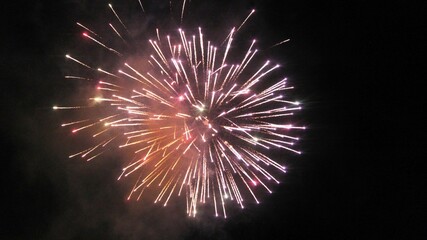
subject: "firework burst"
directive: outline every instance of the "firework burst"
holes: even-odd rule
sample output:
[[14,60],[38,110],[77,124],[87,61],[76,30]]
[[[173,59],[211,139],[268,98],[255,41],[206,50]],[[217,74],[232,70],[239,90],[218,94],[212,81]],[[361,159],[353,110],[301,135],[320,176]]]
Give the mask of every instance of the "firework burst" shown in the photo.
[[[285,167],[268,156],[269,149],[276,148],[300,154],[293,146],[298,139],[293,132],[304,127],[293,125],[289,116],[301,108],[299,102],[285,99],[285,92],[293,87],[287,85],[287,78],[271,79],[272,73],[280,67],[268,61],[257,60],[256,40],[247,45],[246,51],[233,53],[231,49],[238,31],[254,12],[253,10],[239,26],[227,33],[223,44],[218,45],[205,38],[201,27],[189,34],[181,28],[171,35],[161,36],[157,28],[155,38],[147,42],[151,49],[151,55],[143,57],[144,65],[125,60],[126,56],[114,48],[104,43],[97,33],[81,23],[76,24],[84,30],[83,36],[117,57],[122,67],[118,69],[107,70],[91,66],[84,61],[67,54],[66,58],[82,68],[96,73],[98,79],[88,106],[54,106],[53,110],[76,110],[100,108],[97,117],[63,123],[62,127],[71,127],[72,133],[83,133],[93,137],[95,144],[69,156],[70,158],[81,157],[88,161],[98,157],[105,151],[118,148],[132,154],[133,158],[124,166],[118,180],[132,175],[136,180],[128,196],[139,200],[147,191],[155,192],[154,202],[160,202],[166,206],[173,196],[186,196],[188,215],[195,216],[199,207],[204,204],[212,207],[215,215],[227,216],[226,202],[234,202],[244,208],[244,199],[251,198],[258,203],[255,188],[262,188],[271,193],[269,186],[271,182],[280,183],[271,172],[273,168],[285,173]],[[126,42],[122,35],[130,33],[112,6],[108,5],[121,26],[120,30],[110,23],[112,34]],[[241,58],[234,63],[229,61],[230,53]],[[73,75],[66,75],[70,79],[92,79]],[[185,0],[181,8],[184,14]]]

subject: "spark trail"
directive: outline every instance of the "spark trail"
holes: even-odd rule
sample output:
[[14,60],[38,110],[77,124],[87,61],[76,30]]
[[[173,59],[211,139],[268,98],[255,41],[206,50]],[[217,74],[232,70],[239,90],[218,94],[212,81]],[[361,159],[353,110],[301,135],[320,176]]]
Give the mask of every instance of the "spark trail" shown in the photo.
[[[90,107],[82,106],[53,106],[54,110],[78,110],[102,107],[102,114],[98,116],[89,116],[62,124],[63,127],[72,127],[72,133],[82,132],[93,138],[96,143],[68,156],[74,158],[80,157],[88,161],[100,157],[105,151],[118,148],[134,155],[133,160],[124,166],[118,180],[133,175],[136,180],[128,196],[139,200],[148,192],[155,193],[154,202],[161,202],[165,207],[175,196],[185,196],[188,215],[195,216],[201,206],[211,206],[216,216],[227,217],[227,202],[233,202],[244,208],[245,199],[251,198],[258,203],[257,188],[263,188],[269,193],[271,182],[279,183],[274,173],[287,171],[284,166],[267,155],[271,149],[283,149],[300,155],[293,145],[300,139],[293,133],[305,127],[293,125],[290,117],[301,108],[299,102],[286,99],[286,92],[291,89],[286,78],[271,79],[272,72],[277,71],[279,65],[258,59],[254,41],[242,52],[232,52],[233,41],[238,31],[254,12],[252,10],[237,29],[233,28],[227,35],[225,47],[218,47],[211,41],[205,38],[201,28],[191,35],[181,28],[172,35],[161,36],[157,28],[155,38],[146,42],[151,48],[150,56],[140,56],[151,68],[146,69],[125,60],[123,54],[101,42],[95,32],[80,23],[76,23],[85,30],[84,36],[102,48],[115,54],[118,62],[122,62],[122,69],[101,70],[67,54],[66,58],[83,69],[92,71],[102,77],[95,88]],[[127,33],[130,33],[110,3],[111,11]],[[110,24],[113,36],[122,38],[117,29]],[[239,56],[241,60],[233,63],[228,60],[230,55]],[[67,78],[86,79],[92,78],[67,76]],[[184,0],[181,12],[182,21],[185,4]]]

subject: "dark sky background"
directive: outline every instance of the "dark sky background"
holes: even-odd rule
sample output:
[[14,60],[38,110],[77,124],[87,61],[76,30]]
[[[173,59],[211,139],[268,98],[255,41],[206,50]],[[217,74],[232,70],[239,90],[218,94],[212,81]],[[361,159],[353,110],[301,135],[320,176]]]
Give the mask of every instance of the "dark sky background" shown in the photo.
[[[309,128],[302,135],[303,140],[299,146],[305,153],[301,156],[287,155],[288,173],[280,177],[282,183],[274,188],[274,194],[263,197],[262,203],[234,213],[227,220],[201,216],[194,219],[186,216],[178,202],[166,208],[146,202],[126,202],[127,186],[125,181],[116,181],[120,167],[119,155],[106,157],[89,163],[68,159],[70,147],[69,134],[59,127],[62,115],[51,110],[52,105],[73,100],[73,92],[79,88],[63,79],[67,65],[64,54],[77,51],[81,45],[80,29],[74,25],[76,21],[104,24],[103,16],[111,16],[106,1],[72,0],[50,1],[35,0],[2,2],[2,23],[0,43],[1,91],[1,185],[2,193],[0,239],[427,239],[426,202],[425,168],[420,167],[426,156],[417,151],[425,148],[421,115],[425,110],[425,95],[415,92],[425,80],[425,66],[420,68],[416,61],[425,55],[426,33],[425,9],[394,0],[383,4],[367,1],[190,1],[183,24],[200,21],[207,32],[213,35],[241,21],[253,7],[258,11],[242,31],[242,36],[258,36],[260,47],[267,47],[286,38],[292,39],[288,44],[268,50],[263,53],[283,65],[282,70],[296,88],[293,94],[304,104],[304,109],[297,118]],[[169,22],[168,1],[143,1],[148,14],[146,23],[141,22],[141,29]],[[140,14],[138,1],[113,1],[128,23],[133,21],[132,14]]]

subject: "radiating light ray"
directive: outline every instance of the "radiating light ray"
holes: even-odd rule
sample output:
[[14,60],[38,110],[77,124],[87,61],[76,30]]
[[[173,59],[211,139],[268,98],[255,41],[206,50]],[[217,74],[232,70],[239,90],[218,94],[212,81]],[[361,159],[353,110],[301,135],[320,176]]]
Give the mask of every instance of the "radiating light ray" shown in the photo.
[[181,24],[183,20],[185,6],[186,4],[186,0],[183,0],[182,8],[181,13]]
[[110,22],[109,25],[120,39],[126,43],[126,41],[117,30]]
[[87,106],[53,106],[52,109],[54,110],[58,110],[77,109],[85,108]]
[[89,119],[84,119],[86,120],[82,120],[70,122],[61,124],[61,127],[72,125],[84,122],[89,121]]
[[247,21],[255,11],[255,9],[252,9],[250,13],[249,14],[237,29],[236,31],[237,33],[240,29]]
[[69,79],[75,79],[84,80],[90,81],[94,80],[90,78],[75,76],[68,75],[64,76],[64,78]]
[[108,75],[116,78],[120,78],[120,77],[110,72],[104,70],[100,68],[97,68],[98,71],[104,73]]
[[87,34],[88,33],[83,33],[83,36],[91,40],[97,44],[110,51],[118,55],[118,56],[122,56],[122,54],[116,50],[110,47],[109,47],[103,43]]
[[95,158],[99,156],[103,153],[105,152],[101,152],[87,159],[86,161],[90,161]]
[[145,13],[145,10],[142,4],[141,0],[138,0],[138,1],[143,12]]
[[101,38],[99,35],[87,27],[78,22],[76,22],[77,25],[88,31],[98,37]]
[[272,48],[280,45],[290,41],[290,39],[286,39],[284,40],[279,42],[271,46],[270,48]]
[[64,56],[69,59],[70,59],[79,64],[86,67],[87,68],[92,69],[91,67],[84,63],[72,57],[68,54]]
[[129,32],[125,25],[122,21],[121,19],[116,12],[113,7],[112,4],[108,4],[108,5],[113,13],[114,13],[115,16],[127,32],[129,33]]

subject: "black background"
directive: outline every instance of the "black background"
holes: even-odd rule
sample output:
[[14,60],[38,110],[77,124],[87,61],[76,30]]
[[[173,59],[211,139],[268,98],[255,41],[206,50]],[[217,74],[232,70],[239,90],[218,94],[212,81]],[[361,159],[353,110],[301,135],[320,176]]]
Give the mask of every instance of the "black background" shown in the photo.
[[[264,198],[261,204],[235,213],[226,220],[206,217],[188,218],[179,206],[162,207],[148,203],[127,202],[125,184],[115,181],[120,164],[112,157],[87,163],[68,160],[67,134],[58,126],[62,119],[51,110],[52,105],[69,97],[75,87],[64,81],[65,53],[78,47],[79,31],[74,21],[97,21],[98,14],[110,14],[105,1],[34,1],[29,2],[16,1],[2,4],[1,53],[1,124],[2,148],[1,181],[2,201],[0,238],[5,239],[425,239],[427,235],[425,213],[425,169],[420,164],[426,159],[420,150],[425,149],[422,115],[425,111],[422,85],[425,80],[425,66],[417,61],[425,56],[426,32],[425,9],[399,1],[376,3],[369,1],[213,1],[203,4],[195,0],[187,3],[189,7],[184,18],[194,21],[207,15],[196,15],[198,6],[214,20],[204,23],[215,31],[229,20],[231,25],[242,20],[253,6],[258,10],[241,34],[260,36],[262,46],[269,46],[288,37],[292,41],[265,53],[284,65],[283,70],[297,89],[293,92],[305,106],[298,118],[309,128],[304,132],[300,147],[305,153],[301,156],[290,156],[288,173],[282,177],[283,183],[274,188],[275,193]],[[168,2],[155,4],[143,1],[147,9],[157,16],[168,7]],[[139,7],[136,1],[116,3],[123,11],[136,12],[131,6]],[[151,17],[151,24],[163,23],[160,17]]]

